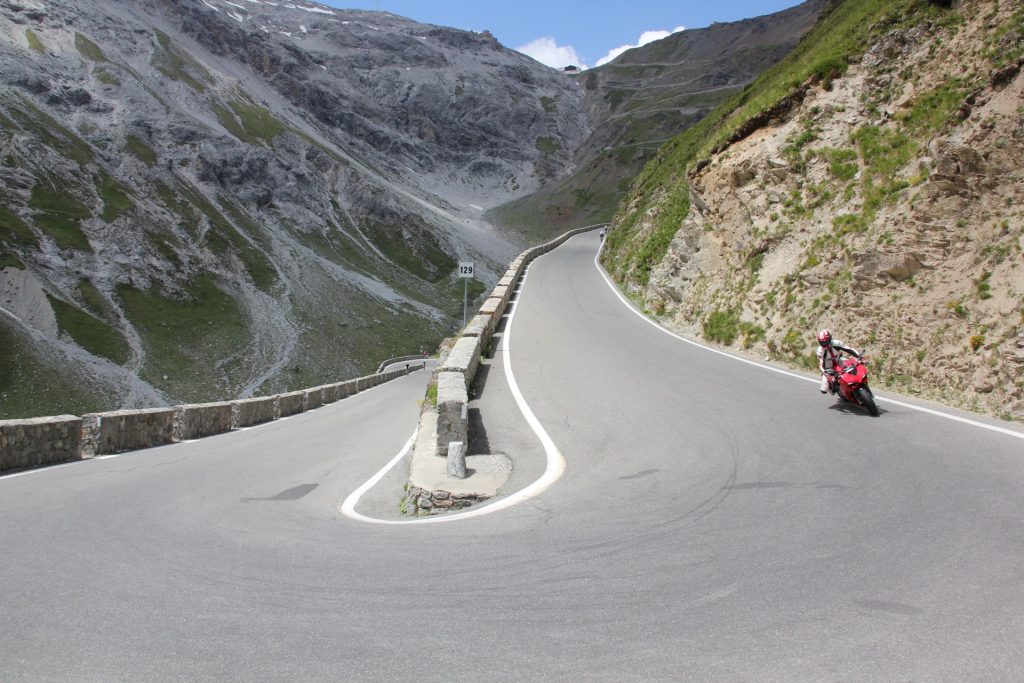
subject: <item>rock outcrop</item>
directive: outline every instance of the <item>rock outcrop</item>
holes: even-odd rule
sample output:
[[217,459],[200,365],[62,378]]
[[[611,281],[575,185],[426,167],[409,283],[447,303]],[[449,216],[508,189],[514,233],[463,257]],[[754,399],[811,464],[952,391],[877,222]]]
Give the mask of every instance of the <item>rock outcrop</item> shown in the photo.
[[[1024,79],[1019,75],[1024,48],[1024,12],[1015,4],[981,0],[922,15],[935,19],[876,27],[877,41],[840,77],[801,83],[801,97],[780,120],[766,121],[690,169],[691,200],[690,209],[645,283],[636,273],[625,276],[636,294],[676,329],[750,353],[812,367],[814,331],[829,326],[842,339],[869,351],[877,385],[1008,418],[1024,420],[1024,223],[1019,207],[1024,197],[1024,179],[1019,171],[1024,154]],[[633,215],[632,234],[650,235],[666,206],[638,192],[623,215]]]

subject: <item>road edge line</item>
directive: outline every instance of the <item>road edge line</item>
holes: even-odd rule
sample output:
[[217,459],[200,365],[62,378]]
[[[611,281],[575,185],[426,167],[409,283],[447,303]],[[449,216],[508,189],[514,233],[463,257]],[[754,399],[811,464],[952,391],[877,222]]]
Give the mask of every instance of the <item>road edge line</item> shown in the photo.
[[[674,333],[636,308],[619,290],[601,265],[599,259],[605,243],[602,242],[594,259],[594,266],[612,291],[629,310],[657,329],[685,343],[731,359],[793,378],[817,384],[818,380],[789,371],[767,365],[707,346]],[[894,399],[875,395],[876,400],[951,420],[1020,439],[1024,439],[1024,433],[995,425],[991,425],[967,418],[954,415],[933,409],[915,405]]]
[[[536,496],[548,489],[564,474],[566,463],[561,453],[528,405],[518,386],[511,365],[511,332],[519,301],[518,296],[508,317],[500,344],[504,352],[503,363],[510,390],[522,415],[540,441],[545,451],[547,462],[544,473],[536,480],[523,489],[498,500],[464,512],[404,520],[388,520],[369,517],[354,510],[362,496],[385,476],[411,450],[416,434],[412,436],[399,453],[372,478],[347,497],[340,507],[342,514],[357,521],[394,526],[453,522],[495,513],[504,510]],[[520,295],[526,283],[529,269],[537,259],[526,268],[519,284]]]

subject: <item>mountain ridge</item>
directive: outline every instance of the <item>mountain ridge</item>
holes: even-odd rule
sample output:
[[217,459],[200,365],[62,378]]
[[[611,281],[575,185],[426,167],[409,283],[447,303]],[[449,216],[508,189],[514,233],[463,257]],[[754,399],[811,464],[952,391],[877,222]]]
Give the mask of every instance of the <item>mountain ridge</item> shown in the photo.
[[[392,15],[336,10],[311,3],[242,7],[220,0],[150,0],[138,3],[18,0],[0,7],[0,235],[5,343],[21,354],[0,364],[0,412],[9,415],[209,399],[278,391],[369,371],[382,357],[429,348],[456,324],[463,292],[453,275],[456,260],[473,260],[486,281],[523,245],[480,219],[484,208],[532,189],[572,165],[569,151],[588,130],[574,83],[486,36],[412,22]],[[81,387],[74,400],[36,386]],[[57,331],[32,325],[43,318],[56,320]]]

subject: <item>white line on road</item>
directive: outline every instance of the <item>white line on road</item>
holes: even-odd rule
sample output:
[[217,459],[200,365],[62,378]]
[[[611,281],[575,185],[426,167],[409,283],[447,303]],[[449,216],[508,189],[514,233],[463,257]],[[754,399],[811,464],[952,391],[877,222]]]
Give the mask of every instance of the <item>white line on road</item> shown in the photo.
[[[816,379],[740,357],[699,343],[681,336],[669,330],[636,308],[619,290],[600,264],[599,259],[604,246],[602,242],[595,256],[594,265],[611,290],[629,310],[657,329],[685,343],[731,359],[803,381],[818,383]],[[980,428],[1024,440],[1024,433],[935,410],[876,395],[877,400]]]
[[[406,443],[402,450],[370,480],[347,497],[341,507],[341,512],[348,517],[359,521],[379,524],[396,525],[422,524],[452,522],[494,513],[514,506],[540,494],[554,484],[565,472],[565,460],[561,453],[528,405],[519,388],[512,370],[511,361],[511,335],[514,318],[518,307],[517,303],[507,315],[507,323],[502,335],[501,346],[504,352],[504,368],[511,392],[522,414],[540,441],[545,451],[547,463],[545,471],[542,476],[522,490],[489,504],[461,513],[448,513],[443,515],[405,520],[386,520],[368,517],[355,511],[360,498],[377,483],[400,461],[407,455],[415,439],[415,434]],[[525,285],[529,267],[522,279],[521,287]]]

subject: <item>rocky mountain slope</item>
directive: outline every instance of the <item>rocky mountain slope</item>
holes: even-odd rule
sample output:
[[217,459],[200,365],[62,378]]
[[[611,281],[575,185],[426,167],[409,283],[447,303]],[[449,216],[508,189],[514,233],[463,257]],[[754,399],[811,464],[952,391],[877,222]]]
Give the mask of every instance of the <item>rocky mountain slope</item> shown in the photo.
[[573,167],[572,153],[590,133],[581,93],[574,81],[498,44],[491,36],[416,23],[385,13],[334,10],[318,4],[214,0],[3,0],[0,4],[0,353],[0,418],[226,398],[307,386],[367,371],[385,357],[431,348],[461,317],[462,285],[452,277],[457,260],[474,260],[485,280],[522,246],[480,219],[485,210],[531,191]]
[[668,143],[636,182],[609,235],[605,264],[636,300],[677,330],[755,354],[811,367],[815,329],[830,326],[839,337],[872,353],[875,384],[1012,419],[1024,419],[1024,178],[1020,171],[1024,148],[1024,11],[1020,4],[987,0],[952,2],[849,0],[837,4],[792,54],[692,130]]
[[533,194],[492,212],[496,222],[508,224],[527,234],[542,236],[537,230],[560,233],[566,229],[609,220],[633,179],[664,142],[691,126],[789,53],[816,21],[829,0],[810,0],[775,14],[684,31],[627,52],[607,64],[572,76],[580,82],[593,132],[576,151],[577,169],[572,175],[550,182]]

